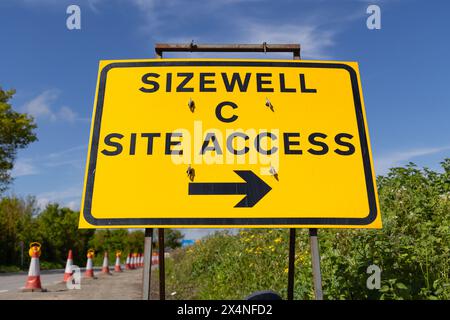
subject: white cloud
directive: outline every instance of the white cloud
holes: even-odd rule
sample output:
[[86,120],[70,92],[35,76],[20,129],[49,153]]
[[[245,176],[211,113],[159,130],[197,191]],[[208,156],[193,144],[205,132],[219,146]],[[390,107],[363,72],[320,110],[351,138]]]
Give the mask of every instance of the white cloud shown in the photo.
[[17,161],[14,165],[12,172],[12,176],[16,178],[17,177],[25,176],[34,175],[39,173],[39,171],[35,165],[33,164],[31,159],[22,159]]
[[59,97],[61,93],[57,90],[51,89],[43,92],[23,105],[22,110],[25,112],[30,114],[37,119],[43,119],[52,121],[56,121],[73,122],[77,120],[84,120],[77,117],[77,115],[71,108],[67,106],[63,106],[55,111],[53,106]]
[[70,208],[77,208],[77,202],[79,204],[81,200],[82,187],[81,186],[77,187],[71,187],[67,189],[59,191],[53,191],[41,193],[36,196],[38,206],[42,209],[46,207],[50,203],[56,202],[63,206],[66,206]]
[[70,201],[62,205],[65,207],[67,207],[71,209],[71,210],[78,211],[80,208],[80,201]]
[[77,119],[77,115],[76,114],[73,110],[66,106],[64,106],[60,108],[60,109],[57,113],[57,118],[62,120],[64,121],[73,122]]
[[[282,15],[271,11],[270,1],[258,0],[216,0],[206,1],[194,0],[190,1],[180,0],[117,0],[113,3],[124,7],[131,5],[138,9],[139,15],[142,20],[139,28],[146,36],[150,35],[154,40],[166,42],[189,42],[193,39],[200,43],[211,42],[224,42],[228,41],[245,43],[300,43],[302,47],[302,58],[311,59],[327,59],[332,58],[331,50],[336,42],[336,35],[343,30],[343,26],[366,15],[365,10],[358,7],[357,11],[343,12],[338,3],[330,1],[330,5],[325,6],[326,1],[318,1],[317,7],[311,9],[312,0],[293,2],[279,5],[285,8],[295,8],[298,12],[295,18],[284,19]],[[92,11],[101,14],[102,8],[110,5],[112,1],[98,0],[83,0],[79,4],[86,4]],[[192,21],[194,25],[198,25],[198,21],[202,21],[208,17],[214,17],[213,21],[208,21],[208,26],[194,31],[198,34],[192,34],[192,30],[186,22]],[[241,6],[249,3],[256,8],[255,13],[248,11],[249,6]],[[45,4],[57,4],[56,0],[45,0]],[[219,33],[211,33],[214,29],[225,30]],[[174,33],[179,41],[174,41]],[[190,56],[194,57],[203,56],[196,54]],[[263,9],[267,6],[268,10],[264,13]],[[302,6],[305,2],[309,6]],[[223,40],[218,40],[218,35]],[[32,0],[22,0],[26,2]]]
[[200,239],[213,233],[225,230],[229,230],[230,233],[235,234],[239,229],[234,228],[232,229],[214,229],[204,228],[186,229],[182,228],[184,229],[177,229],[182,232],[184,236],[184,239],[188,240],[190,239],[195,240]]
[[58,97],[59,93],[55,90],[48,90],[43,92],[28,102],[23,106],[23,110],[36,118],[48,118],[52,120],[57,119],[51,109],[51,105]]
[[71,147],[67,149],[60,151],[51,153],[46,157],[51,158],[58,158],[64,156],[66,156],[75,152],[82,151],[86,151],[88,146],[87,144],[82,144],[84,145],[80,145],[73,147]]
[[50,154],[35,158],[35,161],[48,168],[51,168],[63,166],[70,166],[79,170],[83,170],[85,163],[85,158],[87,150],[87,144],[77,146],[73,147],[60,151],[51,153]]
[[98,8],[97,9],[97,5],[101,2],[103,1],[101,0],[87,0],[88,7],[93,11],[93,12],[98,13],[100,12]]
[[[141,14],[144,18],[144,24],[140,27],[159,41],[189,43],[192,39],[199,43],[212,42],[221,42],[260,43],[300,43],[302,48],[302,58],[313,59],[329,59],[332,55],[330,51],[335,44],[336,35],[342,30],[342,25],[361,17],[362,13],[330,16],[329,11],[322,15],[312,11],[307,14],[300,11],[296,22],[291,19],[283,20],[281,16],[276,19],[268,13],[264,19],[261,15],[244,14],[238,9],[240,4],[248,2],[261,2],[257,0],[224,0],[203,2],[197,1],[190,2],[188,6],[183,0],[158,1],[132,0],[133,4],[138,7]],[[209,14],[217,16],[216,22],[206,28],[196,30],[197,34],[193,35],[189,28],[181,28],[175,37],[167,35],[168,31],[173,23],[169,23],[169,29],[166,21],[188,21],[197,16],[199,20]],[[227,32],[219,34],[223,40],[217,41],[217,34],[210,31],[218,27],[226,27]],[[195,54],[191,57],[200,57],[205,55]],[[227,16],[228,11],[233,14]],[[272,54],[279,57],[279,54]]]
[[44,168],[53,168],[63,166],[69,166],[77,169],[78,170],[83,169],[85,164],[85,157],[88,145],[84,144],[63,150],[44,155],[40,155],[29,158],[19,158],[15,164],[12,173],[12,177],[19,177],[39,174],[46,170]]
[[411,160],[415,158],[423,156],[427,156],[439,153],[445,151],[450,150],[450,146],[443,146],[445,147],[423,148],[419,148],[403,151],[395,152],[375,158],[376,174],[381,175],[386,174],[390,168],[402,165]]
[[247,23],[242,26],[243,31],[242,42],[263,43],[263,42],[272,43],[301,43],[301,54],[302,58],[313,59],[329,59],[330,57],[329,49],[335,44],[334,40],[335,32],[331,31],[321,30],[318,25],[308,24],[310,25],[295,25],[291,24],[285,25],[272,25],[265,23]]

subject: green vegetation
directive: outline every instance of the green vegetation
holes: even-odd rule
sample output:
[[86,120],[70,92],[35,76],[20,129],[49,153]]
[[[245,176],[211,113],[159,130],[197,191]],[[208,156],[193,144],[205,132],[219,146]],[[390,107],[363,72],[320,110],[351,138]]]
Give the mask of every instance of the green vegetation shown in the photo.
[[[450,299],[450,158],[442,162],[443,174],[426,169],[420,170],[413,163],[404,168],[394,168],[385,176],[379,177],[377,181],[383,222],[383,230],[353,230],[347,229],[319,230],[324,297],[328,299]],[[234,235],[227,232],[217,233],[192,246],[176,251],[168,262],[168,290],[177,292],[175,298],[184,299],[241,299],[257,290],[272,289],[287,298],[288,231],[280,229],[245,229]],[[307,230],[300,230],[297,237],[295,264],[295,299],[313,299],[311,262]],[[377,264],[381,269],[381,290],[368,290],[366,286],[368,265]]]
[[[78,229],[79,213],[68,208],[62,208],[57,204],[50,204],[40,213],[34,198],[23,199],[6,197],[0,200],[0,272],[15,272],[21,267],[21,243],[24,243],[24,262],[23,269],[28,269],[30,258],[28,254],[29,243],[36,241],[42,244],[42,252],[40,260],[41,269],[63,268],[66,262],[68,250],[72,248],[74,256],[74,263],[82,267],[85,266],[87,249],[92,248],[97,252],[94,259],[94,265],[101,265],[104,251],[108,251],[111,265],[114,261],[116,250],[122,250],[122,261],[129,252],[143,252],[144,234],[142,230],[127,231],[127,229],[111,230]],[[167,247],[175,248],[179,246],[182,236],[179,231],[166,228],[165,232],[167,241],[165,243]]]
[[125,229],[113,230],[107,229],[109,230],[97,230],[94,236],[89,243],[90,247],[95,249],[96,253],[94,260],[94,264],[101,265],[104,257],[104,250],[109,252],[110,265],[114,262],[116,250],[120,250],[122,253],[122,260],[126,259],[126,255],[129,253],[138,252],[143,252],[144,238],[144,233],[139,230],[129,232]]
[[17,150],[25,147],[32,142],[37,140],[34,130],[36,127],[33,118],[26,114],[19,113],[12,110],[11,106],[8,102],[16,92],[13,90],[4,91],[0,86],[0,193],[6,190],[7,186],[12,180],[10,173],[13,167],[13,164],[16,157]]

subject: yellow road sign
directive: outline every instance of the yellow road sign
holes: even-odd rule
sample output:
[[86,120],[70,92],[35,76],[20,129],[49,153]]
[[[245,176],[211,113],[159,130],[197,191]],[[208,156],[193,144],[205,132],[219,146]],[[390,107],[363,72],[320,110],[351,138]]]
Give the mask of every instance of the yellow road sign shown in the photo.
[[149,60],[100,61],[99,72],[80,218],[80,228],[115,227],[231,227],[243,226],[381,228],[381,221],[367,126],[357,63],[324,61],[197,59],[161,59]]

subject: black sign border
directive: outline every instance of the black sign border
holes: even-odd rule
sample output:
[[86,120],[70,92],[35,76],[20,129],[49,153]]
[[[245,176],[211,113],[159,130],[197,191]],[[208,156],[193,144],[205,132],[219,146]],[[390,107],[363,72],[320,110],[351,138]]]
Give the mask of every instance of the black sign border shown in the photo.
[[[377,217],[378,211],[369,152],[357,75],[356,71],[350,66],[344,63],[330,63],[289,61],[200,61],[196,60],[190,61],[169,61],[150,61],[116,62],[106,65],[101,71],[96,103],[94,124],[88,168],[87,182],[83,207],[84,219],[93,226],[157,226],[161,225],[194,226],[202,225],[209,226],[219,226],[243,225],[262,226],[296,225],[337,226],[341,225],[358,226],[370,225]],[[94,217],[91,212],[95,173],[99,143],[99,139],[104,98],[108,71],[114,68],[160,67],[189,66],[201,67],[205,66],[250,67],[285,67],[308,68],[320,68],[343,69],[349,72],[352,88],[362,153],[369,207],[369,214],[363,218],[317,218],[313,217],[295,218],[290,217],[270,218],[113,218],[99,219]]]

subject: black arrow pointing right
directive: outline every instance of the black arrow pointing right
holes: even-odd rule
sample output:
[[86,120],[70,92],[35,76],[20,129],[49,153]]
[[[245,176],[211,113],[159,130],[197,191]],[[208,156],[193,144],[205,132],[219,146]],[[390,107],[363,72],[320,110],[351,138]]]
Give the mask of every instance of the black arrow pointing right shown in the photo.
[[247,195],[234,207],[252,207],[262,199],[272,188],[268,185],[260,178],[250,170],[234,170],[234,172],[242,178],[246,183],[220,183],[216,182],[206,183],[189,183],[188,195],[235,195],[240,194]]

